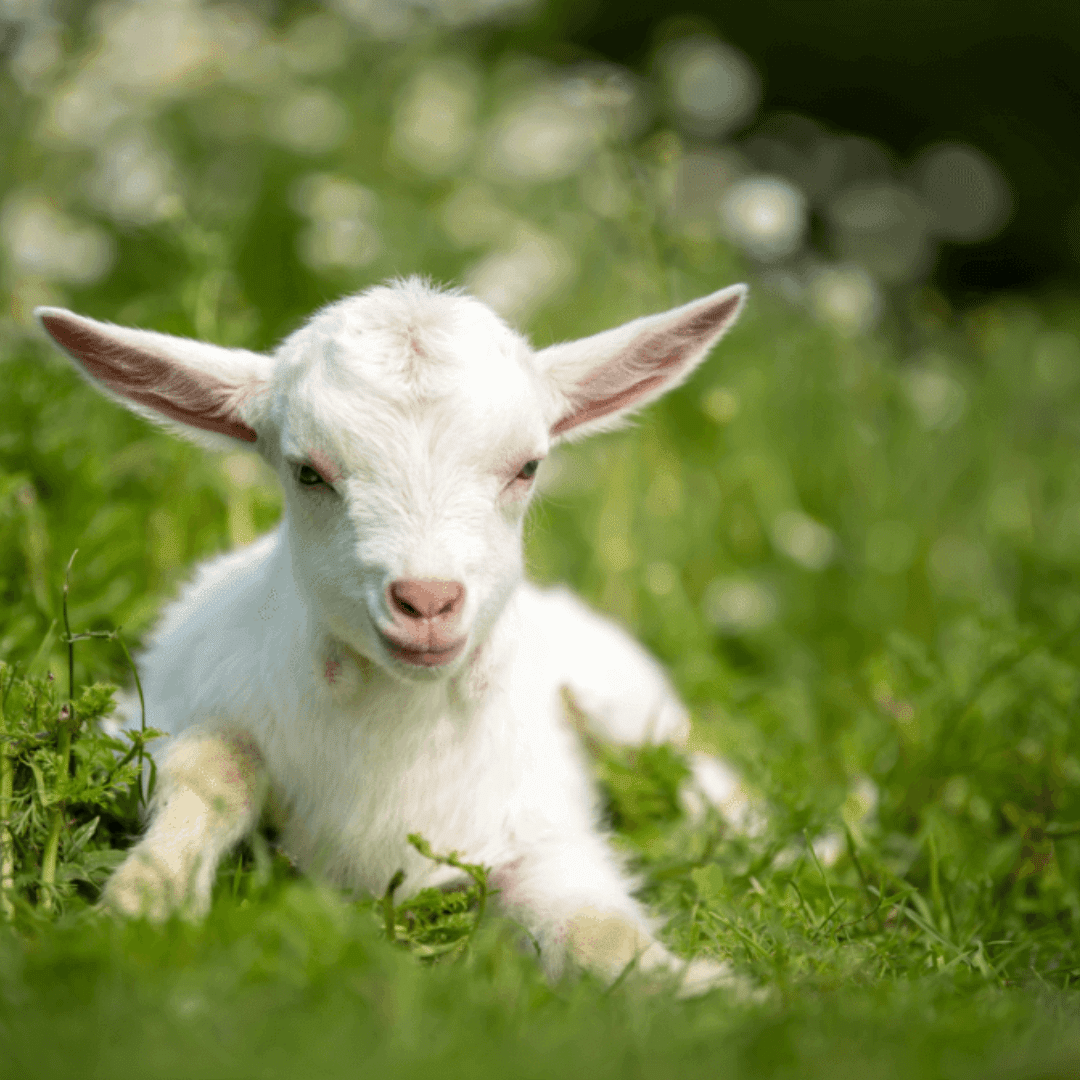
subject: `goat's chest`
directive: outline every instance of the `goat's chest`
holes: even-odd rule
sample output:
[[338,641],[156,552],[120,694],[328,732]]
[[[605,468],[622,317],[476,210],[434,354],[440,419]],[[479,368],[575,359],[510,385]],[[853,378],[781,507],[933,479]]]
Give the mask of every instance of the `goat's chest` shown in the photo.
[[566,829],[588,828],[592,815],[591,788],[580,766],[572,735],[532,709],[524,716],[511,700],[489,705],[483,713],[454,708],[433,693],[428,699],[403,701],[392,695],[360,703],[360,708],[329,710],[302,727],[281,725],[268,730],[262,747],[275,797],[287,813],[283,839],[286,849],[303,867],[320,869],[339,883],[380,892],[397,869],[407,870],[407,891],[448,880],[454,873],[423,860],[407,842],[408,834],[421,834],[437,852],[457,851],[465,858],[496,866],[514,858],[530,838]]

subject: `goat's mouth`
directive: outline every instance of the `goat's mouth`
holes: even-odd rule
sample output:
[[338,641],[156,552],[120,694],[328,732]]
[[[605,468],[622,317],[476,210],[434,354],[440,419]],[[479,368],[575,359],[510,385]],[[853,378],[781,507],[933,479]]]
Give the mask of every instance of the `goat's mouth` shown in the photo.
[[419,647],[402,642],[385,634],[379,633],[383,644],[390,656],[397,660],[414,667],[434,668],[447,665],[457,658],[463,651],[467,642],[467,635],[446,646],[436,646],[432,645]]

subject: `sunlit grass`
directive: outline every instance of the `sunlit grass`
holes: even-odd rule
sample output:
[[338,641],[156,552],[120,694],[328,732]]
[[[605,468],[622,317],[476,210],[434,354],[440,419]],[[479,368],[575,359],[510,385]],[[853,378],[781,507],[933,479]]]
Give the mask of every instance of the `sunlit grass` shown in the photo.
[[[221,871],[215,909],[205,928],[114,926],[73,897],[58,927],[25,907],[4,946],[5,1024],[33,1014],[13,1052],[46,1063],[87,1039],[110,1070],[146,1056],[163,1075],[189,1075],[191,1047],[213,1038],[204,1074],[300,1069],[306,1054],[341,1072],[356,1054],[392,1068],[461,1067],[471,1051],[490,1064],[530,1054],[537,1075],[579,1067],[617,1076],[660,1060],[703,1072],[722,1056],[732,1075],[824,1074],[839,1054],[852,1070],[898,1075],[1067,1075],[1076,1055],[1080,851],[1077,600],[1068,535],[1074,503],[1069,392],[1012,361],[1069,326],[1070,310],[990,308],[935,345],[934,369],[962,392],[963,408],[948,426],[928,426],[910,389],[914,365],[880,342],[849,342],[808,326],[759,294],[747,320],[693,382],[627,432],[575,448],[557,465],[531,526],[529,564],[540,579],[567,579],[631,624],[667,662],[695,714],[695,744],[736,761],[768,812],[765,831],[751,839],[729,835],[717,821],[687,822],[672,795],[679,765],[595,747],[613,822],[675,949],[727,957],[770,998],[753,1005],[718,994],[696,1005],[639,1000],[632,985],[606,997],[592,981],[548,989],[518,931],[489,910],[477,926],[474,895],[429,896],[394,913],[391,947],[383,898],[355,902],[299,879],[260,842]],[[43,356],[14,359],[19,399],[7,410],[8,456],[32,499],[13,486],[5,542],[8,653],[39,675],[66,670],[61,640],[41,640],[58,607],[64,549],[78,543],[72,626],[130,625],[137,635],[192,557],[227,545],[238,498],[258,528],[271,522],[276,504],[259,480],[146,431]],[[77,681],[126,675],[115,643],[87,640],[76,651]],[[794,512],[829,532],[828,557],[813,559],[775,521]],[[748,582],[770,599],[763,614],[747,590],[719,602],[717,582]],[[594,1024],[607,1031],[611,1060],[594,1057]],[[582,333],[606,319],[583,310]],[[164,511],[183,529],[150,524]],[[118,478],[104,463],[131,462]]]

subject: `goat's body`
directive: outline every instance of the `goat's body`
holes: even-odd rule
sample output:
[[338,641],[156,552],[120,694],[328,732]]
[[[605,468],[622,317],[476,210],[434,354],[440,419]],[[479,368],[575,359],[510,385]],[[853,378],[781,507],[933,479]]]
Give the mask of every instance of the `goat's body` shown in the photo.
[[451,850],[497,869],[551,843],[595,835],[598,805],[577,734],[564,714],[563,688],[571,692],[603,735],[618,742],[685,738],[686,716],[658,666],[631,637],[562,589],[543,591],[526,582],[519,585],[483,647],[460,676],[419,686],[399,680],[331,639],[296,591],[284,528],[247,547],[204,564],[178,601],[169,607],[141,662],[149,724],[180,738],[186,729],[241,731],[252,740],[267,768],[272,804],[279,813],[283,848],[303,867],[316,869],[341,885],[379,893],[399,868],[406,869],[405,891],[442,883],[456,873],[421,858],[405,839],[419,832],[438,850]]
[[[135,409],[203,439],[254,448],[278,473],[286,496],[282,527],[246,549],[206,563],[165,616],[142,660],[148,721],[169,733],[149,830],[109,881],[104,899],[119,911],[161,918],[176,910],[204,912],[220,858],[256,825],[268,790],[280,820],[284,847],[298,863],[345,887],[380,893],[399,869],[407,891],[447,882],[455,872],[421,857],[406,841],[410,833],[493,869],[501,906],[531,932],[551,973],[570,959],[611,980],[633,960],[643,970],[678,972],[685,992],[714,984],[723,971],[705,960],[688,970],[659,944],[598,824],[598,801],[575,729],[564,714],[565,690],[599,735],[618,742],[685,741],[689,722],[660,667],[628,635],[563,590],[542,591],[522,581],[522,526],[539,463],[558,440],[603,429],[686,378],[738,315],[746,290],[738,285],[662,314],[538,352],[477,301],[411,280],[344,299],[319,313],[269,357],[95,322],[57,309],[39,309],[42,323],[87,375]],[[714,764],[710,799],[720,805],[735,782]]]

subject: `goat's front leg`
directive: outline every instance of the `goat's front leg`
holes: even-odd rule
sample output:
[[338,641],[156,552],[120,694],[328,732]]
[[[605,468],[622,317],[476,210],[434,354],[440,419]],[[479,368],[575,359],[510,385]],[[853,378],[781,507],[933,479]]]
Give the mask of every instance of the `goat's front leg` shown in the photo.
[[599,836],[589,835],[539,846],[495,871],[494,878],[503,910],[527,929],[539,947],[541,963],[549,977],[558,978],[569,968],[584,968],[610,984],[626,971],[673,986],[681,997],[695,996],[720,986],[735,987],[738,981],[726,963],[700,958],[688,962],[675,956],[654,937],[650,919],[630,894],[630,885],[616,865],[613,855]]
[[208,911],[215,872],[222,856],[256,825],[266,788],[265,772],[260,754],[251,738],[240,731],[191,728],[175,738],[160,766],[153,811],[148,830],[105,885],[102,903],[124,914],[161,920],[176,912],[198,917]]

